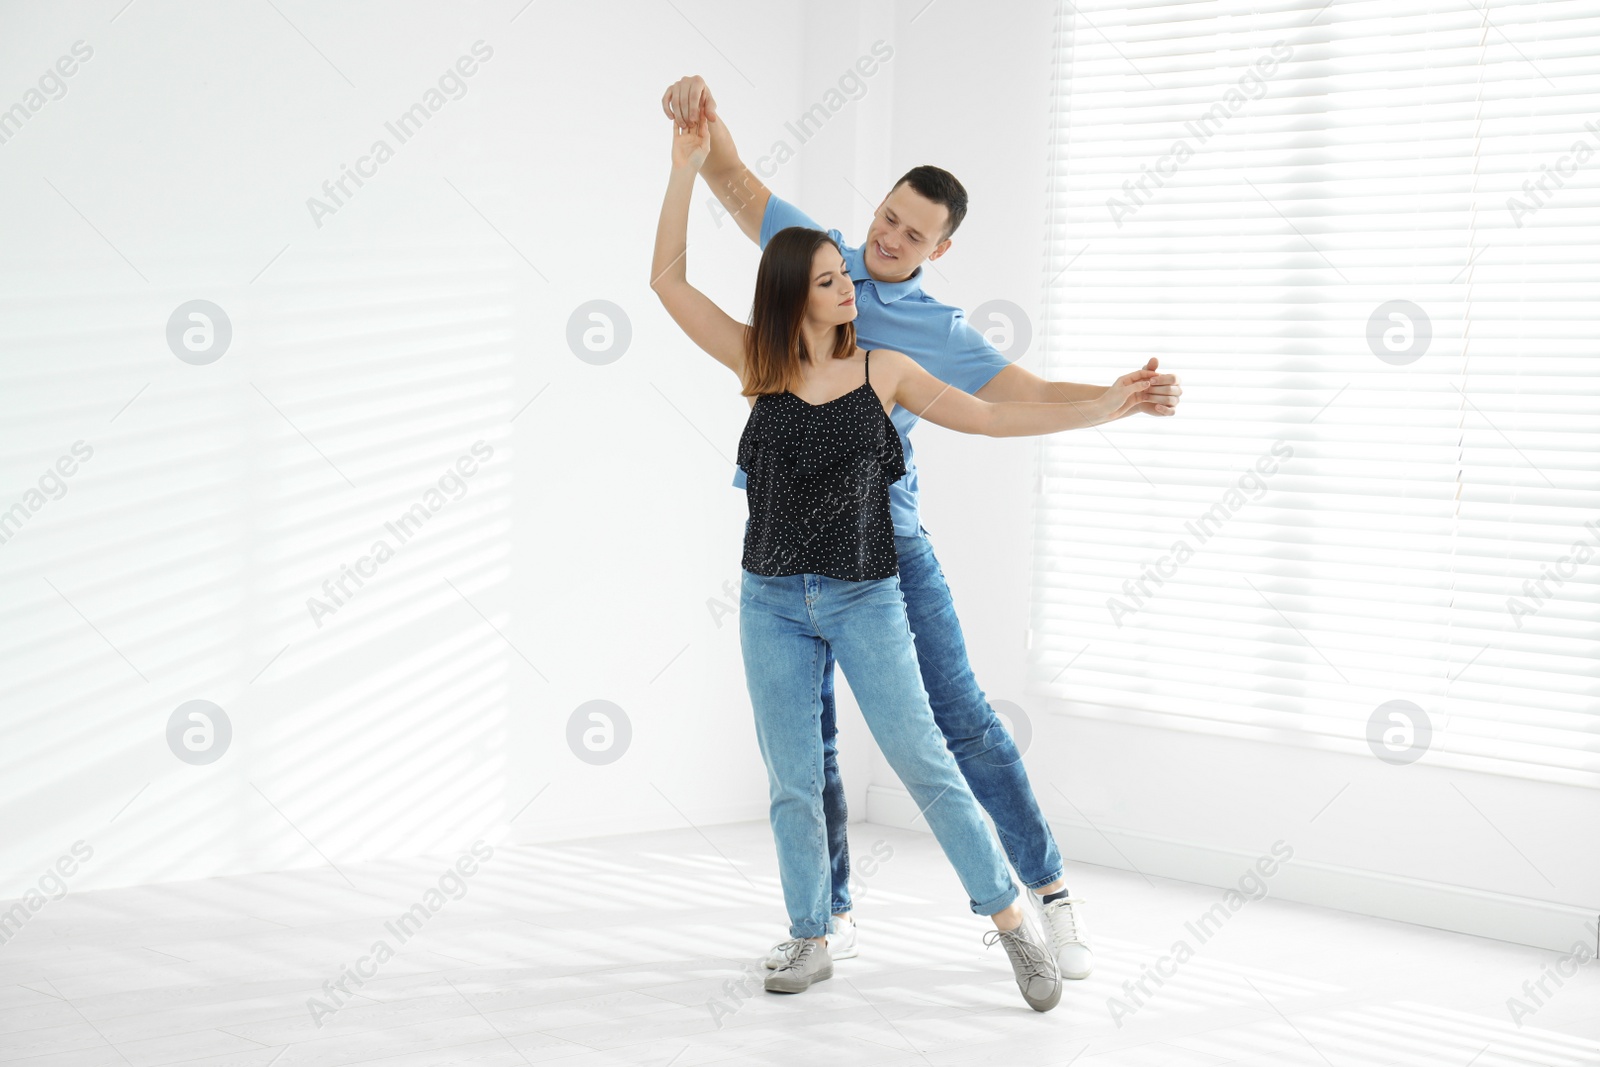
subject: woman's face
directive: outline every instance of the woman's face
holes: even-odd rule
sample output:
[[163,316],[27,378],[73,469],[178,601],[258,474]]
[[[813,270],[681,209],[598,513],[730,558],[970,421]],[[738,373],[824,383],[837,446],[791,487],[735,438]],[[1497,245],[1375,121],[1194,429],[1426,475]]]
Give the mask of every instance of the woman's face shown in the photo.
[[806,318],[819,325],[834,326],[853,321],[856,317],[855,290],[847,268],[836,246],[831,241],[820,245],[813,255]]

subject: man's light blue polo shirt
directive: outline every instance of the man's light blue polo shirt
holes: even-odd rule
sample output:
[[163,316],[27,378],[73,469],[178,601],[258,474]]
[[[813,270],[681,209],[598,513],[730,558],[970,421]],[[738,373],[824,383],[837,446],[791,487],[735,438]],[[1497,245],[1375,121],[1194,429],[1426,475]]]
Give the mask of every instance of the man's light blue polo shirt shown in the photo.
[[[838,229],[827,232],[839,247],[855,286],[857,313],[855,323],[858,345],[864,349],[889,349],[905,353],[935,377],[966,392],[976,393],[1010,362],[973,327],[960,309],[941,303],[923,291],[921,266],[908,280],[881,284],[867,275],[862,248],[846,246]],[[900,436],[907,474],[890,488],[891,515],[896,536],[914,536],[919,533],[918,474],[908,433],[920,418],[896,405],[890,417]],[[823,229],[797,208],[773,194],[768,202],[759,236],[763,250],[773,235],[791,226]],[[736,467],[734,485],[743,489],[747,481],[744,470]]]

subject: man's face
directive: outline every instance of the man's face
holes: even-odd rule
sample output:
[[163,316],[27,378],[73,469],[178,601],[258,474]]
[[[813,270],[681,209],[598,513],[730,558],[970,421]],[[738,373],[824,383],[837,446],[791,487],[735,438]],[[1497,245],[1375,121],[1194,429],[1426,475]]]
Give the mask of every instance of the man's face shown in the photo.
[[864,260],[868,275],[877,280],[887,282],[904,280],[917,270],[923,262],[939,258],[952,243],[944,237],[949,215],[945,207],[927,199],[903,182],[894,188],[879,206],[870,225],[864,251]]

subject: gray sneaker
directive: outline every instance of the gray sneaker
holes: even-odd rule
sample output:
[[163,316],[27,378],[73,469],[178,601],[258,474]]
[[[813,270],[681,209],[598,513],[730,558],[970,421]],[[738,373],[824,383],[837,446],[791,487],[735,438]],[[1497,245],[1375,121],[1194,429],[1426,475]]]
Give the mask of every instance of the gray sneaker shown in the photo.
[[[834,962],[859,956],[856,925],[853,920],[841,920],[831,916],[828,922],[827,942],[830,956]],[[775,944],[763,961],[764,967],[769,970],[781,967],[803,939],[788,939]]]
[[782,993],[800,993],[815,983],[831,978],[833,974],[833,962],[825,943],[797,938],[797,944],[783,952],[784,962],[765,978],[764,987],[766,991]]
[[1004,945],[1012,966],[1017,984],[1026,1003],[1037,1012],[1049,1011],[1059,1003],[1062,990],[1062,978],[1056,958],[1043,944],[1025,915],[1022,922],[1014,931],[992,930],[983,935],[985,944],[991,946],[997,941]]

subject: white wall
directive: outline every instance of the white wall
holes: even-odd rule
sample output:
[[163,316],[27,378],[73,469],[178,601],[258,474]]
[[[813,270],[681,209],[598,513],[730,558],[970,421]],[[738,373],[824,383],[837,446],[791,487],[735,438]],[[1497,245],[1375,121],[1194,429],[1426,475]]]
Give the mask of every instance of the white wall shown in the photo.
[[[20,895],[79,838],[95,850],[72,886],[110,886],[454,849],[476,838],[527,841],[765,817],[765,782],[749,722],[734,616],[714,611],[735,580],[744,500],[727,482],[745,409],[730,377],[687,344],[647,291],[649,244],[668,161],[660,90],[684,72],[707,76],[748,159],[787,141],[794,157],[766,176],[773,188],[856,240],[889,181],[914,163],[939,162],[962,177],[974,201],[954,251],[930,271],[929,290],[968,309],[998,296],[1040,317],[1051,4],[942,0],[860,5],[681,0],[676,4],[279,6],[158,5],[9,9],[0,45],[3,108],[80,39],[95,53],[0,149],[0,512],[22,502],[27,520],[0,548],[0,643],[8,678],[0,697],[1,898]],[[926,510],[984,688],[1029,710],[1035,735],[1026,763],[1069,857],[1226,885],[1276,838],[1293,842],[1297,860],[1275,893],[1567,947],[1563,923],[1600,897],[1594,793],[1422,768],[1402,776],[1355,759],[1057,716],[1025,691],[1033,442],[972,440],[927,425],[917,431]],[[428,525],[319,629],[305,604],[481,439],[495,453]],[[320,228],[305,205],[480,38],[495,55]],[[690,271],[731,312],[747,309],[757,252],[700,200],[691,222]],[[845,693],[843,755],[854,814],[895,823],[908,814]],[[207,367],[179,362],[164,338],[173,309],[196,297],[221,304],[234,325],[232,347]],[[215,700],[233,722],[229,750],[209,766],[180,762],[164,736],[172,711],[189,699]],[[613,700],[632,720],[632,744],[614,764],[590,766],[567,747],[567,717],[593,699]],[[596,298],[622,306],[634,331],[626,353],[603,367],[576,358],[565,337],[574,308]],[[895,50],[860,96],[802,145],[786,127],[881,38]],[[55,500],[28,491],[79,439],[94,449]]]
[[[741,675],[736,622],[707,608],[737,577],[744,499],[728,482],[745,408],[732,378],[687,343],[648,291],[650,249],[670,152],[659,95],[681,73],[704,71],[751,138],[778,128],[808,94],[799,5],[682,0],[676,5],[314,4],[158,4],[9,7],[0,41],[0,107],[7,107],[79,39],[94,53],[0,148],[0,510],[23,502],[26,521],[0,547],[0,643],[8,681],[0,695],[1,898],[19,896],[79,838],[94,851],[71,885],[111,886],[450,850],[476,839],[528,840],[764,817],[767,796]],[[481,439],[494,455],[320,628],[305,605]],[[748,307],[756,249],[697,209],[689,251],[693,276],[738,315]],[[180,362],[164,339],[169,315],[195,297],[220,304],[233,324],[232,346],[209,366]],[[566,744],[568,715],[593,698],[618,703],[632,722],[632,746],[609,766],[582,763]],[[209,766],[180,762],[165,740],[169,716],[192,698],[220,704],[234,731],[227,753]],[[581,361],[567,345],[568,316],[593,298],[617,303],[632,322],[632,345],[608,366]],[[384,129],[480,39],[494,52],[406,144]],[[383,136],[396,152],[319,227],[305,202]],[[27,491],[79,439],[94,450],[54,500]]]
[[[1034,736],[1024,761],[1068,862],[1068,886],[1075,860],[1229,887],[1278,839],[1294,848],[1294,858],[1270,887],[1280,896],[1568,951],[1600,909],[1600,854],[1592,847],[1600,821],[1600,794],[1586,790],[1417,765],[1401,769],[1349,756],[1064,716],[1062,708],[1027,691],[1026,652],[1035,443],[1025,440],[984,442],[925,425],[915,431],[925,514],[961,615],[977,676],[990,698],[1013,701],[1029,715]],[[926,160],[954,170],[969,190],[973,205],[953,248],[927,280],[929,291],[969,310],[996,296],[1016,302],[1038,322],[1045,281],[1043,233],[1053,5],[1043,2],[1001,5],[942,0],[919,14],[920,4],[902,5],[895,29],[902,56],[897,63],[892,172]],[[869,819],[908,826],[914,808],[881,758],[874,764]],[[1184,403],[1205,403],[1205,383],[1190,376]],[[1164,367],[1183,372],[1182,352],[1159,352]],[[1042,374],[1042,354],[1036,346],[1021,363]],[[1159,432],[1159,426],[1121,427],[1107,433]]]

